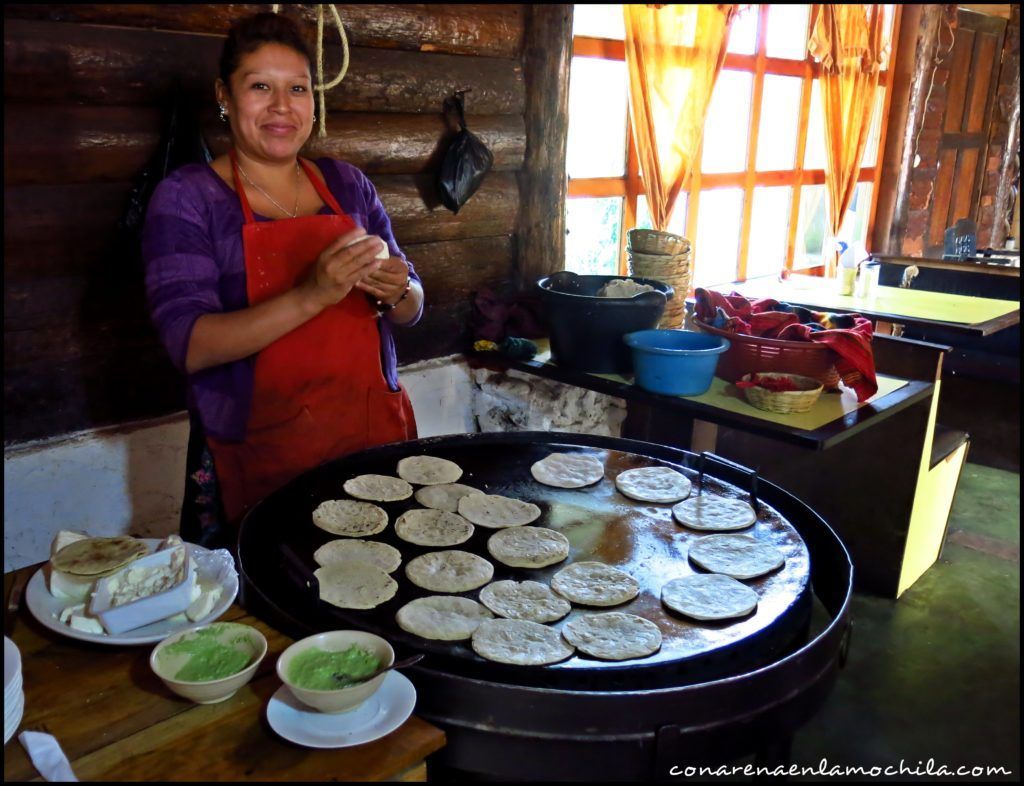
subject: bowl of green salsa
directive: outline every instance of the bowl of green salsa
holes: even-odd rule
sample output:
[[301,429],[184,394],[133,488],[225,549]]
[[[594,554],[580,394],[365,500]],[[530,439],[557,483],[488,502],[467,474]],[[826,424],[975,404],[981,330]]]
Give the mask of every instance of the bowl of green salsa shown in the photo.
[[151,668],[171,691],[200,704],[211,704],[228,699],[251,679],[267,651],[267,641],[259,631],[250,626],[237,623],[216,623],[176,633],[161,641],[154,649],[150,657]]
[[282,653],[277,662],[277,675],[299,701],[321,712],[328,713],[340,713],[354,710],[374,694],[388,675],[376,673],[394,663],[394,651],[385,639],[370,633],[353,630],[320,633],[295,642]]

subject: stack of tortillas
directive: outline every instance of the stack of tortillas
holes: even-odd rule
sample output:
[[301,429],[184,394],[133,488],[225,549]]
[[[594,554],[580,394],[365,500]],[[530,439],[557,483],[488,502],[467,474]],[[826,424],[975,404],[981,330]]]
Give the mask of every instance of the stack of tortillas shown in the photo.
[[118,536],[114,537],[98,537],[82,539],[65,546],[52,557],[51,564],[53,568],[64,573],[80,576],[86,576],[99,578],[113,573],[146,554],[149,550],[145,543],[130,536]]

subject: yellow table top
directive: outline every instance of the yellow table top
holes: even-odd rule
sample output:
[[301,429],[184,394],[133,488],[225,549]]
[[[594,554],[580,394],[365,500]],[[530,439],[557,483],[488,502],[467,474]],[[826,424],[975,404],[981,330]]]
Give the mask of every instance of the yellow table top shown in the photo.
[[715,286],[716,291],[727,293],[735,291],[747,297],[770,298],[785,302],[801,303],[820,311],[836,310],[860,312],[866,315],[883,314],[963,325],[974,325],[998,318],[1019,310],[1019,302],[890,287],[877,287],[871,296],[862,298],[839,295],[836,280],[805,276],[795,276],[786,281],[771,279],[755,279],[740,283]]
[[[874,396],[863,402],[858,402],[854,391],[841,385],[839,392],[824,392],[810,409],[803,413],[777,413],[759,409],[748,402],[742,390],[718,377],[714,377],[710,389],[700,396],[691,396],[686,399],[735,413],[807,431],[814,431],[907,385],[907,380],[877,374],[878,390]],[[634,384],[633,378],[612,374],[594,374],[599,377],[627,384]]]

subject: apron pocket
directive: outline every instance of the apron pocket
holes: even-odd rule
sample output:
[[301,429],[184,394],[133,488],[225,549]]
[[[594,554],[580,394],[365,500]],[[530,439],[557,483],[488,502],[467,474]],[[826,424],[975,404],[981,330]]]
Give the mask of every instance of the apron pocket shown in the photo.
[[416,430],[415,423],[405,390],[400,388],[400,391],[391,391],[369,390],[367,402],[368,413],[367,447],[374,446],[415,438]]

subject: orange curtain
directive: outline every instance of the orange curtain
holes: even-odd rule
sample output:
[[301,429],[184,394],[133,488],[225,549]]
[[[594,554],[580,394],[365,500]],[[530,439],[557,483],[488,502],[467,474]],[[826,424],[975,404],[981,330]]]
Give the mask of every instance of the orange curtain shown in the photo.
[[[868,139],[875,96],[885,52],[882,4],[815,4],[812,8],[808,53],[823,65],[820,87],[824,118],[826,155],[826,186],[829,208],[829,228],[833,239],[837,238],[856,189],[859,168]],[[837,254],[826,254],[826,275],[836,275]]]
[[737,5],[659,5],[625,4],[625,54],[629,75],[629,103],[633,133],[654,229],[665,230],[676,201],[691,172],[702,138],[705,115],[716,80],[725,58],[729,28]]

